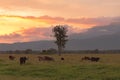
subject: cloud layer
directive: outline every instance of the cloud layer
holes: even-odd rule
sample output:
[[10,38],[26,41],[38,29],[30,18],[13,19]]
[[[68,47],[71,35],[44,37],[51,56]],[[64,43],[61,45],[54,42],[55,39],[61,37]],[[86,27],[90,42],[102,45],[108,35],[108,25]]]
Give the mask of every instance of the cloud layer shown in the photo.
[[51,31],[54,26],[60,24],[67,26],[69,30],[68,34],[71,35],[69,34],[79,33],[83,33],[85,32],[89,29],[95,27],[100,27],[104,25],[108,25],[112,23],[115,23],[120,21],[120,17],[105,17],[89,18],[67,18],[67,19],[63,17],[56,17],[46,16],[48,15],[44,16],[37,17],[31,16],[17,16],[11,15],[13,16],[7,15],[0,15],[0,30],[1,28],[0,37],[0,42],[5,42],[9,43],[18,42],[31,41],[42,40],[46,40],[53,39],[53,37],[51,37],[52,33]]
[[[42,40],[52,40],[54,39],[53,35],[52,30],[53,27],[49,28],[44,28],[36,27],[32,27],[34,28],[24,29],[16,32],[10,33],[12,34],[1,35],[0,38],[0,42],[4,43],[8,43],[21,42],[37,41]],[[82,39],[96,37],[104,35],[113,35],[111,34],[119,35],[120,31],[120,23],[116,22],[117,23],[112,23],[108,25],[103,26],[99,26],[88,29],[85,31],[81,33],[75,33],[71,32],[72,28],[73,27],[69,28],[71,27],[66,25],[67,26],[69,30],[68,35],[69,33],[69,38],[72,39]]]

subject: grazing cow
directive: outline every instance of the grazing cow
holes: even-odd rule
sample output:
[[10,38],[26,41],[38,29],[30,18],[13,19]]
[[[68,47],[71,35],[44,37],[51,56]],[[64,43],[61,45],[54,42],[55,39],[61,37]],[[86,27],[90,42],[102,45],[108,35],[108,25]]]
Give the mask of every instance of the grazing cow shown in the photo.
[[38,56],[39,61],[43,61],[44,59],[44,57]]
[[91,58],[90,57],[86,57],[86,56],[81,59],[83,60],[90,60]]
[[64,60],[63,56],[62,58],[61,56],[61,60]]
[[95,62],[97,62],[101,59],[98,57],[86,57],[86,56],[81,59],[83,60],[87,60]]
[[29,58],[25,57],[20,57],[20,65],[25,64],[27,59]]
[[101,59],[98,57],[91,57],[91,61],[93,61],[97,62]]
[[54,58],[48,56],[44,56],[44,60],[49,61],[54,61]]
[[9,58],[10,60],[14,60],[15,58],[15,57],[10,55]]

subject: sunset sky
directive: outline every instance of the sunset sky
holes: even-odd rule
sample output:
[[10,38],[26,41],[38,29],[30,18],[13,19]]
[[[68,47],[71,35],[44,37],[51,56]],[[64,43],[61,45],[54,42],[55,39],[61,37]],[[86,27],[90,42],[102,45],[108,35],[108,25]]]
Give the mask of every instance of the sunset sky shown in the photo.
[[0,0],[0,43],[5,43],[24,42],[42,40],[50,40],[52,39],[51,34],[52,36],[51,30],[53,27],[53,26],[58,24],[67,25],[69,30],[68,34],[79,33],[87,31],[87,29],[92,28],[99,25],[99,26],[108,25],[114,22],[120,22],[120,9],[119,11],[120,5],[120,0]]

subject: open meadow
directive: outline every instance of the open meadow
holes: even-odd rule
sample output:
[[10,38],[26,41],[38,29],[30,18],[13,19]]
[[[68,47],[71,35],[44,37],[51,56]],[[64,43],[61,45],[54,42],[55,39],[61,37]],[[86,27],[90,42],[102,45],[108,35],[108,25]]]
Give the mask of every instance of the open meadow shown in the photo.
[[[56,60],[54,61],[40,61],[38,60],[38,56],[43,56],[45,55],[37,54],[0,54],[0,80],[120,80],[120,54],[63,54],[61,57],[56,54],[46,55],[52,57]],[[82,61],[81,58],[85,56],[93,57],[100,57],[100,61],[96,62],[86,61],[87,60]],[[27,64],[21,65],[19,63],[19,57],[21,56],[25,56],[29,58],[26,63]],[[17,57],[14,59],[16,60],[9,60],[8,56],[10,55]],[[62,60],[59,58],[64,57],[65,60]]]

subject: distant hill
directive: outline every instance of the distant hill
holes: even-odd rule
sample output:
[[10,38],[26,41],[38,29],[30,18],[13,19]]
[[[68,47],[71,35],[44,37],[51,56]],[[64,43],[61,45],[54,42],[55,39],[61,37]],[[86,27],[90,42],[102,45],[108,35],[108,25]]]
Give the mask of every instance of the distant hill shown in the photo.
[[107,50],[116,49],[120,49],[120,35],[118,34],[113,34],[111,35],[105,35],[97,37],[90,38],[86,39],[72,40],[70,40],[67,46],[67,49],[81,50],[92,49],[100,49]]
[[0,51],[13,50],[23,50],[27,49],[40,50],[52,48],[55,48],[56,46],[54,43],[54,41],[35,41],[31,42],[26,42],[20,43],[6,44],[2,44],[4,43],[0,44]]

